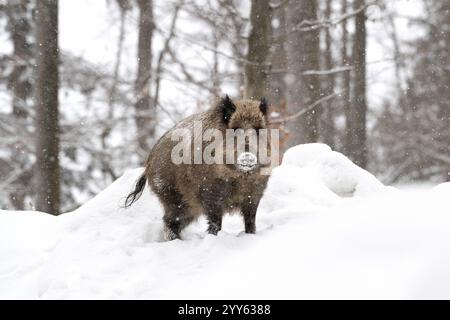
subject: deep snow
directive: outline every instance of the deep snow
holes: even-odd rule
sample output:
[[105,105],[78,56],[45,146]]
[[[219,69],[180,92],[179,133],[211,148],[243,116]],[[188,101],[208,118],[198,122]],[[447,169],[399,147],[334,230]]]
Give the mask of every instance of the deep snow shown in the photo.
[[185,230],[182,241],[160,242],[162,210],[156,198],[147,191],[129,210],[119,208],[143,169],[130,170],[105,190],[74,212],[55,217],[43,213],[0,211],[0,298],[61,299],[77,298],[98,299],[164,299],[231,298],[236,299],[363,298],[450,298],[450,182],[428,189],[402,191],[382,185],[375,177],[355,165],[344,156],[319,143],[293,147],[285,155],[282,165],[274,170],[258,211],[256,236],[243,234],[243,224],[239,215],[229,216],[224,220],[224,230],[216,237],[205,234],[206,223],[203,218]]

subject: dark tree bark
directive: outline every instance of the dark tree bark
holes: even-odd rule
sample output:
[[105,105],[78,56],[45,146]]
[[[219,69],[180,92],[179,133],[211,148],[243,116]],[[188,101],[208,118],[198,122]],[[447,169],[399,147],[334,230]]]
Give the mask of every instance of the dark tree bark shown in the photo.
[[[335,127],[335,118],[336,111],[333,107],[335,103],[331,100],[330,100],[326,102],[325,101],[323,111],[321,117],[321,122],[320,131],[323,142],[329,146],[334,149],[335,147],[336,130]],[[325,28],[324,32],[325,40],[324,65],[324,70],[331,70],[333,67],[332,44],[332,39],[330,31],[330,28]],[[327,96],[334,92],[335,80],[335,75],[331,73],[326,76],[324,95]],[[332,10],[331,5],[331,0],[326,0],[326,6],[324,14],[326,20],[330,19]]]
[[252,0],[250,20],[251,24],[251,30],[249,38],[247,58],[248,62],[245,69],[245,97],[251,99],[259,99],[267,94],[269,85],[268,78],[269,72],[268,63],[271,35],[271,15],[270,0]]
[[59,59],[58,36],[58,0],[38,0],[36,4],[36,56],[35,85],[36,123],[36,184],[37,192],[36,209],[42,211],[55,215],[59,214],[60,206],[60,179],[59,156],[58,96],[59,84],[59,74],[58,69]]
[[[347,130],[349,144],[348,149],[350,158],[359,166],[363,168],[367,168],[367,153],[366,130],[366,115],[367,111],[366,90],[366,14],[364,9],[355,16],[355,32],[353,46],[354,80],[350,117],[350,126]],[[354,7],[355,10],[364,6],[366,0],[354,0]]]
[[152,41],[154,28],[153,13],[153,4],[152,0],[138,0],[139,14],[138,58],[138,72],[136,81],[135,90],[137,101],[135,104],[135,119],[138,135],[138,143],[139,151],[146,155],[150,149],[150,142],[154,137],[155,133],[156,115],[156,106],[152,104],[151,91],[150,85],[152,76]]
[[[286,13],[288,30],[287,43],[287,57],[289,69],[287,77],[288,95],[288,112],[294,114],[305,108],[320,99],[320,83],[317,75],[304,75],[304,72],[310,70],[318,70],[319,66],[319,33],[318,28],[311,27],[304,31],[294,30],[297,27],[307,27],[311,21],[317,21],[317,1],[313,0],[304,0],[300,1],[289,1],[286,6]],[[318,124],[320,106],[318,106],[302,116],[288,122],[287,126],[289,138],[288,145],[291,146],[303,143],[309,143],[318,141]]]

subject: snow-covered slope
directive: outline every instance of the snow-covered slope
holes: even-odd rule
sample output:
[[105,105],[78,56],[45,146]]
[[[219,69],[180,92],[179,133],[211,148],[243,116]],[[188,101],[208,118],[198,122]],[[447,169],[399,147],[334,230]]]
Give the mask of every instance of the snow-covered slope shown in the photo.
[[160,242],[162,210],[156,198],[148,192],[128,210],[119,208],[143,169],[131,170],[97,196],[76,211],[57,217],[35,212],[0,212],[0,298],[91,298],[142,298],[190,298],[255,298],[450,298],[450,183],[442,184],[430,190],[400,191],[383,185],[369,173],[357,167],[342,155],[319,143],[292,148],[286,153],[282,165],[274,170],[257,216],[257,235],[242,234],[243,224],[238,214],[225,219],[223,231],[216,237],[205,234],[206,224],[203,218],[184,231],[182,241]]

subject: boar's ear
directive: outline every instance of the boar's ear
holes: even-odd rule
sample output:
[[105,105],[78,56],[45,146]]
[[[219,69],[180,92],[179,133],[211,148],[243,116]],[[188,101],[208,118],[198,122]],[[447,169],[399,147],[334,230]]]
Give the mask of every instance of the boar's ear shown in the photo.
[[266,98],[264,96],[262,99],[261,97],[260,105],[259,107],[261,112],[265,115],[267,115],[268,107],[268,103]]
[[223,119],[225,123],[228,123],[233,113],[235,112],[236,108],[232,100],[230,99],[228,95],[227,95],[219,101],[219,108],[221,112],[222,116]]

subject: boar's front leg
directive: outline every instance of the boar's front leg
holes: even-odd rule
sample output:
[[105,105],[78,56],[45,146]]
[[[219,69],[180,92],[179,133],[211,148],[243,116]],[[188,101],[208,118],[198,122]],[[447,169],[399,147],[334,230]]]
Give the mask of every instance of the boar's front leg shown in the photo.
[[250,199],[249,201],[243,204],[241,209],[244,221],[245,227],[245,233],[254,234],[256,231],[256,227],[255,223],[256,217],[256,213],[258,205],[257,203],[253,203]]
[[209,188],[204,188],[201,192],[201,200],[204,211],[208,221],[208,230],[207,230],[209,234],[217,235],[222,228],[222,219],[224,210],[223,207],[223,202],[224,200],[222,192],[221,192],[214,187]]
[[218,233],[222,228],[222,224],[223,210],[220,204],[215,203],[211,202],[205,202],[204,205],[205,212],[208,222],[208,233],[213,235],[217,235]]
[[217,235],[218,233],[222,228],[222,213],[217,211],[214,209],[210,210],[208,210],[206,214],[207,215],[208,225],[208,233],[213,235]]

